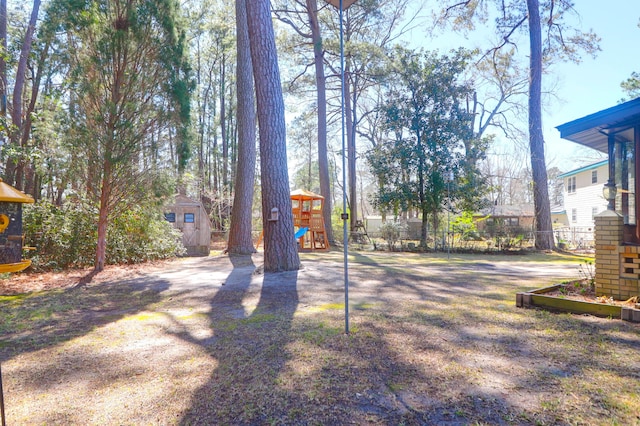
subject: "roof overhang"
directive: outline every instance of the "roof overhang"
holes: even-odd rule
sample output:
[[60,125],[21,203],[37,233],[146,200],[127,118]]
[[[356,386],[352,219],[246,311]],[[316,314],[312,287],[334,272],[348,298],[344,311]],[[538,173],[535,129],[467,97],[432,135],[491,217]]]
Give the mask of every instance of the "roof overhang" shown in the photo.
[[566,139],[599,151],[608,153],[608,139],[610,135],[614,135],[617,141],[633,141],[633,127],[640,124],[640,97],[632,100],[561,125],[556,127],[560,132],[561,138]]

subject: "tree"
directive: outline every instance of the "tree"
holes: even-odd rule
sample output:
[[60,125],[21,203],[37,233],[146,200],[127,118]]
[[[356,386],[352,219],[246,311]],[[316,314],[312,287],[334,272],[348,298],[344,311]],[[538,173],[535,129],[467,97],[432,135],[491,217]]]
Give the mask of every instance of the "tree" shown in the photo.
[[[299,269],[300,263],[294,233],[292,207],[290,196],[286,151],[286,126],[284,114],[284,106],[274,33],[270,10],[270,2],[266,0],[246,1],[247,15],[252,17],[248,21],[248,30],[254,79],[255,83],[259,130],[262,190],[262,211],[264,230],[264,269],[268,272],[273,272]],[[270,220],[272,209],[277,209],[279,220]]]
[[462,51],[456,52],[451,58],[431,53],[414,52],[398,47],[392,56],[396,59],[390,79],[393,85],[387,97],[388,101],[384,109],[388,130],[396,137],[389,143],[381,146],[370,157],[371,164],[378,175],[386,175],[386,180],[377,197],[379,205],[404,209],[416,208],[422,213],[421,245],[426,247],[428,218],[432,217],[435,230],[438,225],[438,214],[447,200],[460,198],[462,191],[455,196],[450,193],[455,177],[463,173],[464,165],[465,143],[473,137],[470,127],[471,117],[462,103],[472,90],[458,80],[466,66],[468,55]]
[[177,138],[178,168],[183,171],[188,156],[188,144],[186,127],[189,121],[190,86],[183,33],[177,24],[178,3],[173,0],[110,0],[85,4],[75,2],[65,3],[71,20],[65,24],[70,33],[73,75],[72,89],[77,100],[78,130],[81,138],[75,148],[84,153],[89,162],[88,193],[98,203],[97,243],[94,269],[97,273],[104,268],[109,217],[117,210],[148,196],[155,174],[152,165],[142,161],[145,144],[155,132],[162,131]]
[[640,97],[640,73],[636,72],[632,72],[631,77],[620,84],[622,88],[630,99]]
[[[536,237],[535,244],[538,249],[552,249],[554,245],[547,183],[546,164],[544,154],[544,140],[542,130],[542,79],[543,67],[549,65],[552,61],[567,60],[578,62],[582,51],[593,54],[598,50],[598,37],[592,32],[585,33],[572,29],[565,21],[566,16],[575,11],[571,0],[544,0],[541,5],[538,0],[527,0],[525,5],[522,1],[483,0],[477,1],[466,0],[452,3],[444,9],[444,18],[451,18],[472,27],[474,20],[486,22],[489,4],[496,4],[496,32],[499,37],[498,42],[488,53],[516,45],[515,38],[518,31],[525,29],[528,35],[530,49],[529,62],[529,88],[528,111],[529,144],[536,220]],[[545,16],[545,36],[543,45],[541,15]]]
[[[321,30],[317,0],[305,0],[304,4],[298,1],[286,1],[274,11],[278,18],[289,25],[294,29],[295,33],[312,46],[313,54],[313,63],[316,93],[317,129],[317,157],[320,188],[320,194],[324,197],[323,210],[323,217],[328,241],[332,246],[335,242],[332,227],[332,198],[330,182],[327,140],[327,110],[326,77],[324,68],[325,54]],[[296,19],[304,14],[307,19]],[[298,6],[303,9],[302,13],[298,10]],[[305,72],[307,67],[305,63]]]
[[[409,19],[409,24],[404,24],[403,19],[409,0],[374,0],[376,1],[357,2],[343,13],[345,21],[344,26],[345,53],[344,70],[345,123],[348,179],[347,187],[350,213],[350,228],[353,232],[358,221],[357,179],[357,128],[361,119],[359,104],[361,98],[369,88],[378,84],[377,72],[386,56],[385,50],[406,31],[408,30],[413,19]],[[329,60],[329,66],[336,77],[340,75],[337,58],[339,50],[334,42],[328,52],[333,54],[333,60]],[[333,23],[333,31],[337,34],[337,24]]]
[[236,78],[237,92],[238,159],[235,180],[235,189],[229,234],[228,252],[238,254],[249,254],[255,252],[251,231],[253,194],[255,175],[255,160],[256,152],[255,139],[256,117],[252,67],[245,0],[236,0],[237,52],[237,74]]
[[[631,76],[626,80],[621,83],[621,87],[630,99],[640,97],[640,73],[636,72],[632,72]],[[640,22],[637,26],[640,27]]]
[[536,230],[535,245],[537,249],[548,250],[555,248],[548,191],[548,181],[544,149],[544,138],[542,126],[542,66],[543,62],[542,55],[542,35],[540,19],[540,9],[538,0],[527,0],[527,5],[529,25],[530,54],[529,115],[529,138],[533,184],[534,205],[536,222]]
[[[29,136],[30,126],[25,126],[23,122],[23,94],[25,83],[27,68],[27,64],[31,50],[40,6],[40,0],[34,0],[31,15],[25,33],[20,51],[16,72],[12,97],[11,120],[11,125],[9,129],[9,137],[10,143],[17,152],[17,155],[9,156],[5,170],[5,181],[10,184],[15,186],[20,189],[24,189],[23,175],[23,171],[25,160],[23,153],[23,149]],[[6,86],[6,65],[4,65],[3,86],[4,96],[8,90]],[[6,4],[3,4],[4,14],[4,19],[6,19]],[[5,42],[7,35],[3,29]],[[29,114],[33,111],[28,111]]]

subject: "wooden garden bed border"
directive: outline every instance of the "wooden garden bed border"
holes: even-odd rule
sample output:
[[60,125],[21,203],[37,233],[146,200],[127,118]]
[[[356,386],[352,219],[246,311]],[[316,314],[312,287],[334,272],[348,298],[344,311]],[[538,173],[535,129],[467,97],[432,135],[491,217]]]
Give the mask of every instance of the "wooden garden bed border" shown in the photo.
[[579,314],[588,314],[601,317],[606,317],[620,319],[627,321],[640,323],[640,309],[600,303],[579,301],[545,294],[559,289],[563,285],[557,284],[552,286],[542,288],[516,294],[516,307],[535,307],[557,312],[567,312]]

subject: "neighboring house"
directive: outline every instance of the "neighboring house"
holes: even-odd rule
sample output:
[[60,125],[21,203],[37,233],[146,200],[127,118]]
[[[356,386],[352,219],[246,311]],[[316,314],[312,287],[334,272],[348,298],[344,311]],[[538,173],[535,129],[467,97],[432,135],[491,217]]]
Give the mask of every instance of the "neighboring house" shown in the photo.
[[563,196],[564,204],[563,208],[568,222],[565,226],[560,226],[556,223],[554,227],[554,232],[558,242],[564,241],[573,247],[593,247],[594,239],[594,216],[607,209],[607,203],[602,194],[603,185],[607,182],[609,176],[608,169],[608,160],[597,162],[565,173],[558,176],[564,183]]
[[552,221],[553,229],[564,227],[569,227],[569,222],[566,211],[563,205],[551,205],[551,217]]
[[499,233],[507,233],[511,234],[518,233],[527,233],[526,237],[529,238],[534,229],[535,217],[534,210],[534,206],[530,204],[523,204],[519,205],[494,205],[482,210],[481,212],[474,214],[474,219],[477,228],[480,234],[485,236],[492,237]]
[[186,249],[188,256],[208,256],[210,251],[211,235],[211,224],[206,211],[201,203],[190,198],[185,195],[180,194],[175,196],[174,204],[170,205],[165,208],[165,219],[182,232],[182,242]]

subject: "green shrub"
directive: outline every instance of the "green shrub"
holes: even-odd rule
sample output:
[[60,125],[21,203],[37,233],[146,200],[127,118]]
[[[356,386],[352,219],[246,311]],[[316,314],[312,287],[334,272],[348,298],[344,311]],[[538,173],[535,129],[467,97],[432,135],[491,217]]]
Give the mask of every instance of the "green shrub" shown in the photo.
[[[60,208],[50,203],[41,201],[33,205],[27,205],[24,209],[23,225],[25,236],[25,245],[35,247],[35,250],[28,251],[26,256],[31,258],[34,269],[48,270],[90,266],[94,263],[97,239],[97,222],[98,212],[96,208],[80,201],[69,202]],[[180,233],[164,220],[158,211],[137,206],[111,218],[107,234],[106,264],[133,263],[172,257],[184,253]]]
[[382,237],[388,244],[389,251],[394,251],[395,249],[396,242],[400,239],[401,233],[406,228],[401,223],[397,222],[387,221],[380,226],[379,231]]

